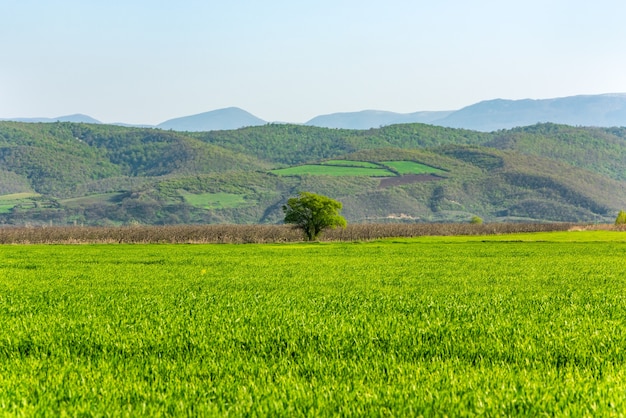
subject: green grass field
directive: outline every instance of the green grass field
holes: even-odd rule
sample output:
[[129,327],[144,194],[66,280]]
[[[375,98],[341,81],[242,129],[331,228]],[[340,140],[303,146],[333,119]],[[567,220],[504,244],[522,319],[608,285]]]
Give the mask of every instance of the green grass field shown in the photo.
[[316,164],[312,165],[304,165],[291,167],[282,169],[272,170],[272,173],[283,176],[312,175],[339,176],[353,176],[376,177],[391,177],[396,175],[394,173],[382,167],[375,168],[351,166],[325,165]]
[[283,176],[312,175],[341,176],[389,177],[408,174],[434,174],[444,172],[442,170],[423,164],[412,161],[387,161],[379,164],[365,161],[341,160],[329,160],[319,164],[309,164],[273,170],[272,173]]
[[396,170],[400,175],[407,174],[435,174],[444,172],[444,171],[433,167],[412,161],[388,161],[381,163]]
[[15,204],[9,203],[0,203],[0,214],[9,213],[15,206]]
[[379,164],[365,161],[343,160],[328,160],[321,163],[323,165],[336,165],[340,166],[361,167],[379,169],[383,167]]
[[8,213],[17,205],[21,204],[27,207],[34,207],[35,205],[31,199],[40,196],[39,194],[27,192],[17,193],[4,195],[0,195],[0,214]]
[[626,233],[597,231],[470,237],[434,237],[358,243],[211,245],[132,245],[0,246],[0,410],[3,415],[40,416],[117,415],[142,416],[185,415],[329,416],[512,415],[620,416],[626,408]]

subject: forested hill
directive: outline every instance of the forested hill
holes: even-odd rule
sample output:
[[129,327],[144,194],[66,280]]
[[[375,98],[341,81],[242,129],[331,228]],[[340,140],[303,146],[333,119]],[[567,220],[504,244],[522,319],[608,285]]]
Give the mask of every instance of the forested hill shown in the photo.
[[488,133],[418,124],[402,124],[367,130],[348,130],[284,124],[272,124],[235,130],[186,133],[154,129],[65,122],[49,123],[0,122],[0,224],[92,224],[97,225],[187,223],[274,223],[282,221],[281,207],[287,198],[302,190],[325,194],[344,202],[344,213],[350,222],[400,222],[465,221],[476,215],[488,221],[611,221],[617,211],[626,207],[626,128],[584,128],[547,124]]

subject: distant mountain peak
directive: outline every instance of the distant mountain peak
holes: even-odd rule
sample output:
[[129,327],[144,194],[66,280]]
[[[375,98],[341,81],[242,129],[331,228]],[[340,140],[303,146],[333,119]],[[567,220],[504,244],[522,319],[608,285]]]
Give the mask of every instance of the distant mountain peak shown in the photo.
[[183,117],[174,118],[157,125],[157,128],[168,130],[183,131],[205,131],[238,129],[243,127],[265,125],[267,122],[238,107],[229,107]]
[[71,115],[63,116],[56,118],[59,121],[63,122],[86,123],[101,124],[101,122],[87,115],[81,114],[73,114]]

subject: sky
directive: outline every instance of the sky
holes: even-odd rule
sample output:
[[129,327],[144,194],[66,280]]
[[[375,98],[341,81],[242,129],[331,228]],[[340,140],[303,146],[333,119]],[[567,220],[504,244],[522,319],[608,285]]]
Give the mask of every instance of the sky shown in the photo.
[[372,109],[406,113],[430,110],[454,110],[483,100],[563,97],[572,95],[626,92],[626,3],[622,0],[389,0],[256,0],[0,0],[0,118],[51,117],[82,113],[106,123],[156,124],[172,118],[237,106],[267,121],[302,123],[318,115]]

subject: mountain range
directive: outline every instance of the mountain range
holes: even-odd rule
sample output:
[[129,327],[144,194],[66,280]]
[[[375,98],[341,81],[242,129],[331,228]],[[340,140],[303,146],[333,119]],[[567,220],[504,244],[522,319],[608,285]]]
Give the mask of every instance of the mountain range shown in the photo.
[[405,114],[386,111],[370,110],[363,110],[365,111],[354,112],[336,113],[318,116],[305,123],[306,125],[319,127],[349,129],[368,129],[397,124],[414,123],[436,124],[437,121],[445,118],[453,113],[452,111],[424,111]]
[[64,122],[83,123],[100,124],[101,122],[87,115],[81,114],[75,114],[71,115],[61,116],[54,118],[23,118],[1,119],[0,120],[14,121],[18,122],[31,123],[45,123]]
[[[368,110],[328,114],[315,117],[304,124],[308,126],[348,129],[370,129],[397,124],[422,123],[438,126],[458,128],[487,132],[548,122],[576,126],[605,127],[626,126],[626,94],[615,93],[599,95],[584,95],[538,100],[527,99],[521,100],[509,100],[499,99],[483,101],[458,110],[446,111],[421,111],[407,114],[376,110]],[[232,107],[168,120],[155,126],[160,129],[187,132],[194,132],[238,129],[238,128],[263,125],[269,122],[257,117],[246,111],[236,107]],[[54,122],[101,123],[95,119],[85,115],[79,114],[54,118],[19,118],[10,120],[25,122]]]
[[626,94],[606,94],[602,95],[576,96],[561,98],[538,100],[503,100],[499,99],[481,102],[456,111],[432,123],[436,125],[484,131],[491,131],[548,122],[578,126],[594,126],[599,127],[626,126]]

